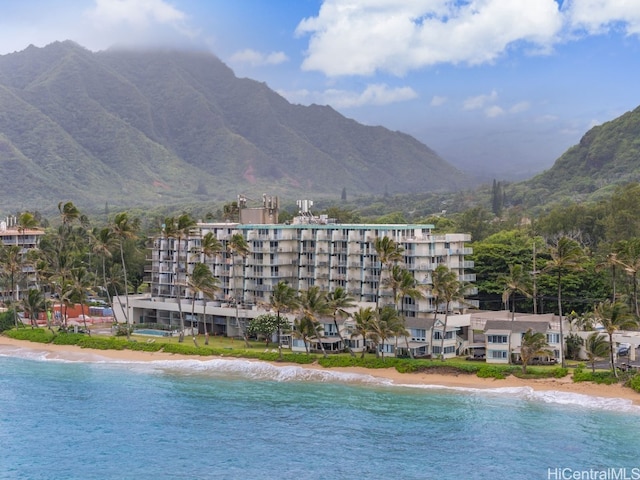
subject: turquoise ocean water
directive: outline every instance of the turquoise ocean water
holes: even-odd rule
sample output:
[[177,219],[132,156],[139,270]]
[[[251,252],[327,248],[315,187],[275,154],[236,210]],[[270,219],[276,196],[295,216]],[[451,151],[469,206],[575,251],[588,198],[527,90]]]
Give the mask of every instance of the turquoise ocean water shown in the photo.
[[624,401],[550,392],[535,393],[529,389],[497,389],[488,391],[401,386],[367,376],[320,372],[239,360],[184,361],[140,363],[117,362],[89,354],[54,358],[42,352],[0,346],[0,479],[404,479],[458,478],[561,479],[574,472],[607,472],[610,478],[640,478],[640,409]]

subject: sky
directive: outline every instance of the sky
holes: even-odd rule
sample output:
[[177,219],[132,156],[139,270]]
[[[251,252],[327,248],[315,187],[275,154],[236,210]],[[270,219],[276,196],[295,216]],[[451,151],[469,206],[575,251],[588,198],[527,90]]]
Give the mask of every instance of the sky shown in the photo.
[[236,75],[261,81],[293,103],[329,105],[342,114],[366,125],[379,125],[412,135],[460,169],[498,180],[527,178],[546,169],[592,127],[611,120],[640,106],[640,0],[0,0],[0,55],[22,50],[31,44],[41,47],[57,40],[72,40],[95,52],[115,46],[195,48],[209,50],[235,71]]

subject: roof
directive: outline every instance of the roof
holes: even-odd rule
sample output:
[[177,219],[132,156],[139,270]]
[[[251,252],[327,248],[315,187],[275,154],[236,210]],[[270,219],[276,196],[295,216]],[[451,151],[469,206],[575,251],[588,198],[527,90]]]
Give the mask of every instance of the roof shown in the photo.
[[511,332],[518,333],[526,333],[530,328],[533,332],[546,333],[550,328],[549,321],[520,321],[500,320],[488,320],[485,325],[485,329],[484,330],[485,334],[492,333],[507,333]]

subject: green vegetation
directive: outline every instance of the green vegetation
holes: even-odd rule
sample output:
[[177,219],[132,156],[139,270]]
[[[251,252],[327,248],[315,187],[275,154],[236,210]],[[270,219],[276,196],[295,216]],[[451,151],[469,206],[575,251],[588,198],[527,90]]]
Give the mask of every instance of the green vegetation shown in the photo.
[[[469,185],[466,179],[434,152],[410,136],[379,127],[366,126],[344,117],[330,107],[291,105],[261,82],[238,77],[214,55],[201,52],[111,50],[94,53],[71,42],[57,42],[41,49],[32,49],[0,57],[0,102],[6,115],[0,116],[0,142],[3,148],[2,172],[8,178],[22,179],[5,185],[0,196],[0,207],[8,211],[24,206],[50,205],[53,198],[65,198],[94,211],[109,203],[119,209],[128,206],[174,205],[177,212],[189,203],[223,202],[248,189],[282,196],[344,198],[348,189],[349,195],[380,193],[380,178],[385,178],[386,188],[390,193],[463,188]],[[389,160],[393,159],[394,175],[388,175]]]

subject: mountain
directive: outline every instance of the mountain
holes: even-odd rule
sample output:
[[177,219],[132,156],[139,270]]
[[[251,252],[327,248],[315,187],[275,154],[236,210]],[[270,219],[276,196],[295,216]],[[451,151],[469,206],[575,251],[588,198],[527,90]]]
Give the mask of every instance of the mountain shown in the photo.
[[610,195],[616,186],[627,183],[640,181],[640,107],[613,120],[592,128],[583,136],[578,144],[572,147],[559,157],[551,168],[529,180],[511,186],[507,193],[510,202],[528,207],[538,207],[555,203],[577,202],[596,199]]
[[0,164],[5,186],[0,192],[0,206],[5,209],[22,208],[36,209],[70,199],[85,208],[105,205],[153,205],[191,201],[230,201],[239,193],[271,194],[293,198],[299,196],[338,197],[345,188],[350,195],[455,190],[469,186],[466,177],[425,145],[405,134],[374,126],[364,126],[335,112],[330,106],[294,106],[264,84],[237,76],[214,55],[202,52],[109,50],[95,53],[68,41],[0,56]]

